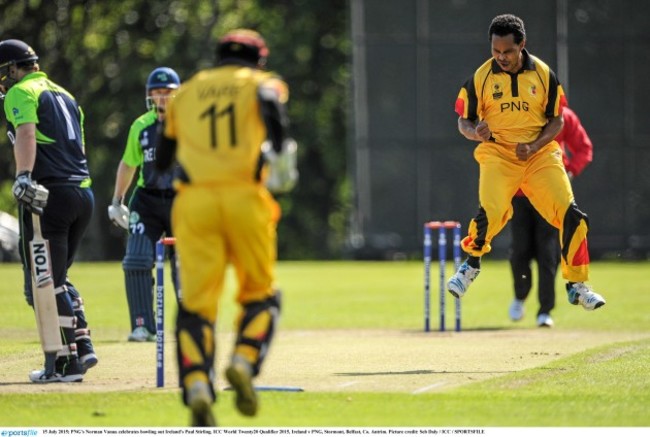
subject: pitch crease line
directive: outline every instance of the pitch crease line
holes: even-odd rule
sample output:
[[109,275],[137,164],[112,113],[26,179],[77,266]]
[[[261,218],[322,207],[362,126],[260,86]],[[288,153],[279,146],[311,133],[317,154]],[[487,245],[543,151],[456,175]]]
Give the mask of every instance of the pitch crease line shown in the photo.
[[423,393],[432,389],[435,388],[442,386],[446,383],[442,382],[439,382],[439,383],[434,384],[423,387],[416,390],[411,393],[414,394],[418,394]]
[[359,381],[351,381],[349,382],[343,383],[338,385],[339,388],[344,388],[349,387],[351,386],[359,383]]

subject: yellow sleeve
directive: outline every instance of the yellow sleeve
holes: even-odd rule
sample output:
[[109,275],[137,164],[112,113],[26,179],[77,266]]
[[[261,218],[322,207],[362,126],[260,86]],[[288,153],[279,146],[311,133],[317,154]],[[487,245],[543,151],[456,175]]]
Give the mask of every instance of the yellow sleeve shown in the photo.
[[164,131],[164,136],[171,139],[176,139],[176,132],[174,112],[174,103],[179,96],[177,95],[168,102],[166,107]]

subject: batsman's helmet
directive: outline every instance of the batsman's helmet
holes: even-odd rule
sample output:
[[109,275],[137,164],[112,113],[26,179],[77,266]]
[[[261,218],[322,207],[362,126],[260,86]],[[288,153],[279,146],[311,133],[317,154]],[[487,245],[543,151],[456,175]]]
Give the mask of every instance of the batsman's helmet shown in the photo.
[[16,82],[8,77],[9,67],[13,65],[21,66],[36,62],[39,59],[34,50],[29,45],[22,41],[14,39],[9,39],[0,42],[0,84],[7,90]]
[[220,63],[243,61],[254,65],[260,68],[266,64],[266,59],[269,54],[269,50],[264,39],[258,32],[247,29],[237,29],[227,33],[219,39],[217,47],[217,56]]
[[0,42],[0,68],[1,68],[7,65],[16,64],[26,64],[30,62],[34,62],[39,59],[34,50],[24,42],[16,39],[8,39]]
[[153,109],[153,101],[150,95],[150,91],[156,89],[175,89],[179,88],[181,82],[178,74],[172,69],[168,67],[158,67],[149,74],[146,84],[146,104],[148,109]]

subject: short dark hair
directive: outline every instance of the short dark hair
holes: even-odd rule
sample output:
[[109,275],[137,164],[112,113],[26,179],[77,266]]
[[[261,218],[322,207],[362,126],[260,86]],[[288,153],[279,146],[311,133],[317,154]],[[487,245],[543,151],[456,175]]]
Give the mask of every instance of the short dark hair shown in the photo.
[[493,34],[502,37],[512,34],[514,35],[514,43],[519,44],[526,39],[526,35],[524,23],[522,19],[512,14],[503,14],[495,17],[490,24],[488,37],[491,42]]

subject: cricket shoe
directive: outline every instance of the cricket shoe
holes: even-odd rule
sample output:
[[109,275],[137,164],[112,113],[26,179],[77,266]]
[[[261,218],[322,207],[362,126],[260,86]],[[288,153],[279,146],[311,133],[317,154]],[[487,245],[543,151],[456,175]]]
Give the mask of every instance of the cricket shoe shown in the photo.
[[235,401],[237,409],[244,415],[249,416],[256,416],[258,405],[257,395],[252,384],[252,367],[246,360],[238,355],[234,355],[230,364],[225,373],[226,377],[236,394],[236,399]]
[[217,427],[216,422],[212,410],[212,405],[213,401],[210,389],[207,383],[201,381],[197,381],[188,389],[187,394],[188,405],[191,411],[191,426],[196,427]]
[[83,374],[84,374],[88,371],[87,370],[93,367],[98,364],[98,359],[95,353],[87,353],[79,358],[79,362],[80,362]]
[[538,315],[537,320],[537,326],[540,327],[546,327],[548,328],[553,327],[554,323],[552,319],[549,314],[545,314],[543,313]]
[[129,342],[156,342],[156,334],[150,333],[145,327],[141,326],[135,328],[131,334],[129,334],[128,339]]
[[64,375],[57,372],[47,374],[45,370],[35,370],[30,373],[29,377],[32,383],[43,383],[66,382],[82,382],[84,376],[81,374]]
[[509,315],[512,321],[519,321],[523,318],[524,314],[524,300],[514,299],[509,309]]
[[466,260],[461,265],[456,273],[451,277],[447,283],[447,289],[451,294],[457,298],[463,297],[471,284],[480,272],[480,269],[470,267]]
[[29,376],[31,382],[38,383],[69,382],[82,382],[83,378],[83,373],[77,357],[73,358],[61,358],[57,359],[54,372],[49,374],[45,369],[41,370],[32,371]]
[[569,302],[574,305],[582,305],[585,310],[590,311],[594,310],[606,304],[605,299],[600,295],[596,293],[588,286],[582,282],[577,282],[570,285],[568,282],[566,286]]
[[98,359],[94,349],[94,347],[90,338],[90,330],[86,329],[80,329],[75,332],[76,338],[76,343],[79,359],[83,373],[85,374],[87,370],[98,364]]

